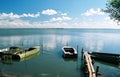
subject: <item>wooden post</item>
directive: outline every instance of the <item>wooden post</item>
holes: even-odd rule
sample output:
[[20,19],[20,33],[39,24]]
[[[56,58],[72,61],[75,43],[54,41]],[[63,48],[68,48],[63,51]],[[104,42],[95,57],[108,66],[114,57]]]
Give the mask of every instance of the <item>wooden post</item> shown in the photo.
[[82,47],[81,54],[81,60],[83,60],[83,49]]
[[93,66],[95,62],[93,58],[92,61]]
[[96,77],[97,77],[98,72],[99,70],[99,66],[97,66],[96,71]]
[[78,56],[78,44],[77,46],[77,58]]
[[77,51],[78,53],[78,48],[79,46],[77,44]]
[[43,44],[41,44],[41,50],[43,55],[43,49],[44,51],[43,47]]

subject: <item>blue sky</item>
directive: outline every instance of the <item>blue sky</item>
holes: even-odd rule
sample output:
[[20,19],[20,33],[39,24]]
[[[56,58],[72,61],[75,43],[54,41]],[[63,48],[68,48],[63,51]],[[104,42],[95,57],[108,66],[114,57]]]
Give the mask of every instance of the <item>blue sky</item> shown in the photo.
[[101,11],[101,9],[105,9],[107,0],[0,0],[0,28],[119,28],[115,22],[111,20],[110,21],[109,15]]

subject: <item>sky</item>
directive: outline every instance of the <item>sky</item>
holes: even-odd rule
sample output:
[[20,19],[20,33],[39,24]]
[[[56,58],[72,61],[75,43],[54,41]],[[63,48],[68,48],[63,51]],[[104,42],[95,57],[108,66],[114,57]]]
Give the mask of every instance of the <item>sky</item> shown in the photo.
[[106,4],[107,0],[0,0],[0,28],[113,28],[118,29],[120,28],[115,21],[114,21],[109,18],[109,14],[108,14],[100,10],[102,9],[106,9]]

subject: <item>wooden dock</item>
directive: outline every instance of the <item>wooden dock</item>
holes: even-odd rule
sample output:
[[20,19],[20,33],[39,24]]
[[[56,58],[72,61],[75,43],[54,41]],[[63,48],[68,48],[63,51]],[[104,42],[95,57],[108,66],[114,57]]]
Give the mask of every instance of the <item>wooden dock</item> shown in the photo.
[[88,71],[89,77],[96,77],[96,73],[93,66],[93,62],[89,54],[87,53],[89,52],[83,52],[84,58],[85,62],[86,60],[86,64]]
[[96,71],[94,68],[94,63],[93,59],[92,59],[90,54],[86,51],[85,52],[82,48],[81,54],[82,66],[82,70],[84,74],[84,77],[98,77],[99,74],[99,77],[100,77],[100,74],[98,72],[99,70],[99,66],[96,67]]

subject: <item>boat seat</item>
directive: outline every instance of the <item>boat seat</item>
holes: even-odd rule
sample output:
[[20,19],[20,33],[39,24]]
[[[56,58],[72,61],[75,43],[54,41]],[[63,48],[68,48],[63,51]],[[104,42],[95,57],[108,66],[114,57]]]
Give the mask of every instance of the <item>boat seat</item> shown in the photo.
[[74,52],[73,48],[64,48],[66,52],[74,53]]
[[29,48],[28,51],[30,51],[36,48]]

